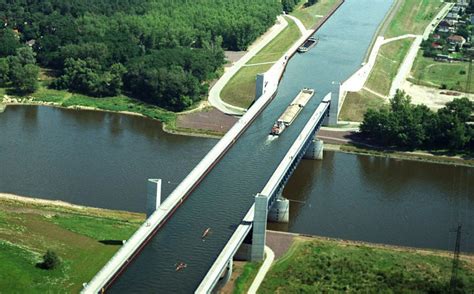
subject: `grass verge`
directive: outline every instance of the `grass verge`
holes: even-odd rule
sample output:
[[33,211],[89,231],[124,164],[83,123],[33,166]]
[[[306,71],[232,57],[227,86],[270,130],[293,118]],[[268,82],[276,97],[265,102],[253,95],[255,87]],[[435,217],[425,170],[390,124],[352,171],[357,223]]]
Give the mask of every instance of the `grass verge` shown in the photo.
[[223,89],[221,93],[222,100],[229,104],[244,108],[248,108],[254,100],[255,96],[256,76],[257,74],[266,72],[272,65],[270,64],[263,64],[254,66],[242,67],[230,80]]
[[[128,239],[144,219],[144,215],[132,213],[73,207],[69,208],[60,206],[34,203],[0,198],[0,261],[0,273],[0,289],[6,293],[17,293],[21,292],[38,293],[79,292],[82,287],[82,283],[89,281],[121,246],[110,245],[110,241],[117,241]],[[62,260],[61,266],[53,270],[44,270],[35,266],[41,260],[41,256],[49,249],[55,251]]]
[[402,1],[401,5],[388,27],[384,35],[385,38],[390,38],[407,34],[423,34],[425,29],[445,4],[445,2],[429,0],[398,0]]
[[236,294],[240,294],[247,293],[247,292],[255,278],[262,264],[261,262],[259,263],[253,263],[249,262],[244,265],[241,275],[236,279],[233,293]]
[[[440,256],[434,252],[422,253],[413,250],[403,249],[399,250],[359,244],[344,243],[340,241],[299,238],[292,246],[291,250],[271,268],[259,290],[260,293],[310,293],[355,292],[370,293],[374,292],[385,293],[416,293],[437,292],[444,293],[449,292],[449,282],[451,274],[451,259],[449,255]],[[458,274],[460,290],[469,293],[474,291],[474,265],[472,260],[461,260]]]
[[409,50],[413,40],[412,38],[398,40],[387,44],[381,47],[374,66],[365,85],[368,88],[384,96],[388,95],[390,90],[391,84],[397,73],[400,66]]
[[[222,90],[221,95],[222,100],[229,104],[244,108],[248,108],[254,100],[255,96],[256,75],[267,71],[272,65],[271,63],[265,64],[261,64],[260,63],[272,62],[277,60],[282,57],[285,52],[301,37],[301,33],[292,19],[286,18],[288,22],[288,26],[275,38],[254,56],[247,64],[252,66],[244,66],[235,74]],[[259,64],[257,65],[250,65],[252,64]]]
[[267,62],[275,62],[284,55],[297,40],[301,37],[301,33],[295,22],[289,18],[285,17],[288,23],[288,25],[282,32],[263,48],[252,58],[248,62],[247,64],[253,64]]
[[340,112],[340,120],[349,121],[362,122],[365,114],[368,109],[378,109],[382,108],[385,104],[385,100],[365,90],[362,90],[358,92],[348,92],[344,101],[344,103]]
[[316,4],[306,7],[305,5],[307,1],[306,0],[302,0],[291,14],[299,19],[304,25],[308,29],[314,27],[322,17],[326,16],[335,5],[337,3],[341,0],[319,0]]
[[[464,92],[466,91],[466,86],[469,63],[465,62],[447,63],[435,61],[431,58],[424,57],[420,51],[414,63],[411,74],[412,78],[408,79],[413,83],[425,86],[440,88],[446,88],[446,89]],[[471,79],[470,84],[471,94],[474,90],[474,81]]]

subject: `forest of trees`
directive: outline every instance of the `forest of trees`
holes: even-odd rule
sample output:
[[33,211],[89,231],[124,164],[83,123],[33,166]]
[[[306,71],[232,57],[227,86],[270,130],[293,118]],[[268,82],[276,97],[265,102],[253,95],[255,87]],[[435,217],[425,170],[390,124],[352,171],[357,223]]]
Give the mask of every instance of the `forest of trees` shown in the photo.
[[446,106],[434,112],[424,105],[415,105],[411,104],[411,97],[402,91],[398,91],[394,97],[390,102],[390,108],[384,108],[378,111],[369,109],[365,116],[362,124],[360,128],[362,136],[366,137],[383,146],[412,150],[417,149],[439,150],[448,148],[451,151],[461,151],[474,152],[474,128],[473,119],[471,116],[474,112],[474,103],[467,98],[458,98],[446,104]]
[[[31,76],[39,71],[37,65],[54,70],[57,77],[49,86],[60,89],[67,89],[96,97],[113,96],[123,93],[174,111],[182,110],[199,100],[207,91],[206,81],[215,77],[217,71],[224,63],[224,50],[245,50],[247,46],[270,27],[282,10],[282,3],[278,0],[193,0],[78,0],[74,1],[54,0],[0,0],[0,18],[3,22],[0,31],[0,86],[13,85],[20,92],[33,92],[37,85],[30,81],[20,89],[17,85],[19,75]],[[26,54],[31,46],[34,61],[19,65],[18,58]]]

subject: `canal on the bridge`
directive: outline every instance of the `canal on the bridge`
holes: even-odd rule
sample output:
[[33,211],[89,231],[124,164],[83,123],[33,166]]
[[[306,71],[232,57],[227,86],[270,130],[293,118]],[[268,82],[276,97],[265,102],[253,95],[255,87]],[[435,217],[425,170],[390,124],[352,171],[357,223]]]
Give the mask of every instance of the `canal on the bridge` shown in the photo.
[[[373,34],[392,1],[374,0],[348,0],[318,33],[321,42],[308,53],[295,56],[290,62],[276,98],[199,187],[114,286],[115,292],[192,292],[212,264],[212,258],[218,254],[253,201],[253,197],[263,187],[281,158],[304,125],[304,117],[308,117],[324,95],[332,89],[333,83],[344,80],[359,67]],[[146,178],[157,177],[172,182],[164,186],[166,195],[217,141],[167,135],[160,131],[156,122],[136,117],[84,111],[77,112],[43,107],[9,107],[0,117],[0,191],[74,202],[80,204],[137,211],[144,210]],[[288,197],[306,203],[292,206],[289,230],[307,233],[387,243],[448,249],[452,247],[445,238],[450,236],[446,230],[454,227],[459,219],[474,208],[471,184],[474,180],[472,169],[382,159],[326,152],[323,162],[303,162],[285,192]],[[318,93],[291,127],[277,141],[267,141],[267,134],[273,122],[302,87],[314,87]],[[188,264],[187,270],[176,273],[174,264],[182,260]],[[201,241],[201,234],[209,226],[213,232],[206,242]],[[467,236],[464,249],[472,250],[472,234]],[[466,220],[472,230],[472,217]]]

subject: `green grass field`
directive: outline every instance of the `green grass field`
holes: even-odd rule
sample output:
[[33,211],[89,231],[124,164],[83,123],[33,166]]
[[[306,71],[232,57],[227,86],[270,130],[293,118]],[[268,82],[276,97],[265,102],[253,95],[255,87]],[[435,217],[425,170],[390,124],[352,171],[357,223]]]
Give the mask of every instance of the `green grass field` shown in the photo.
[[328,12],[341,0],[320,0],[315,4],[306,8],[304,5],[307,1],[306,0],[302,0],[297,7],[291,14],[299,19],[304,25],[308,29],[314,27],[322,17],[328,14]]
[[221,96],[222,100],[232,105],[238,106],[244,108],[248,108],[254,100],[255,96],[256,78],[257,74],[266,72],[272,65],[270,64],[266,64],[262,65],[258,65],[254,66],[242,67],[230,80],[226,85],[221,92]]
[[[1,199],[0,204],[0,269],[0,292],[11,293],[46,293],[79,292],[84,282],[88,282],[95,274],[112,256],[119,249],[118,245],[107,245],[98,241],[109,240],[124,240],[128,239],[144,219],[143,215],[131,213],[92,209],[65,208],[49,205],[44,205]],[[37,263],[41,261],[41,256],[49,249],[55,251],[62,260],[61,266],[53,270],[46,270],[36,267]]]
[[249,262],[244,265],[242,272],[235,282],[233,294],[242,294],[247,293],[252,283],[255,278],[262,263],[253,263]]
[[[451,273],[451,258],[449,254],[444,257],[426,253],[418,253],[398,250],[370,247],[363,245],[349,245],[341,242],[311,239],[312,240],[304,240],[298,239],[287,254],[274,264],[264,280],[259,290],[260,293],[378,293],[449,293],[449,284]],[[472,259],[469,263],[461,260],[458,276],[461,293],[474,293],[474,266]]]
[[[278,60],[294,43],[297,40],[301,37],[301,33],[295,23],[291,19],[287,18],[288,26],[274,39],[255,55],[247,64],[252,66],[242,67],[230,80],[223,89],[220,95],[223,101],[236,106],[244,108],[248,108],[254,100],[255,96],[256,75],[267,71],[272,65],[272,63],[262,64],[259,63],[273,62]],[[260,65],[250,65],[252,64],[258,64]]]
[[406,34],[422,34],[429,23],[434,19],[437,14],[445,4],[445,3],[438,0],[398,0],[402,2],[400,9],[396,12],[395,16],[389,25],[384,35],[387,38],[399,36]]
[[[457,62],[453,63],[437,62],[430,58],[423,57],[421,51],[416,59],[412,69],[410,81],[416,84],[440,88],[445,85],[447,89],[465,92],[466,88],[467,76],[469,64],[466,62]],[[474,93],[474,82],[471,78],[470,85],[470,92]]]
[[[173,125],[176,118],[176,114],[153,105],[145,103],[135,99],[124,96],[97,98],[69,92],[50,89],[40,85],[40,88],[34,93],[25,97],[16,97],[21,100],[31,99],[35,102],[42,103],[52,103],[57,106],[68,107],[74,108],[75,106],[84,107],[88,107],[101,110],[118,112],[123,111],[140,114],[150,118],[159,120],[164,123]],[[0,94],[6,91],[3,87],[0,91]]]
[[391,84],[397,73],[400,66],[409,50],[413,40],[412,38],[407,38],[389,43],[381,47],[374,66],[365,85],[365,87],[385,96],[389,94]]
[[294,21],[293,21],[287,17],[285,18],[289,24],[283,31],[261,50],[251,59],[249,61],[247,64],[253,64],[267,62],[274,62],[281,58],[297,40],[301,37],[301,33]]
[[358,92],[348,92],[344,101],[340,114],[339,119],[345,121],[350,121],[361,122],[367,110],[371,108],[374,109],[378,109],[382,108],[385,104],[385,100],[365,90],[362,90]]

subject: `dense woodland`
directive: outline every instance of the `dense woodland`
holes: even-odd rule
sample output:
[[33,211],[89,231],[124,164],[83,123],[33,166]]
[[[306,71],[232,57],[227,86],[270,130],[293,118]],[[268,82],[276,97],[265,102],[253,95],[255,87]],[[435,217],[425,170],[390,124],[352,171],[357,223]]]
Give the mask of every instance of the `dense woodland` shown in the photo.
[[[57,78],[48,86],[99,97],[125,94],[176,111],[184,109],[200,99],[207,91],[206,81],[216,77],[216,71],[225,63],[223,50],[243,50],[269,27],[274,23],[276,17],[283,9],[281,0],[119,0],[0,0],[0,17],[3,21],[0,31],[0,82],[3,87],[10,85],[22,94],[32,92],[38,86],[35,77],[39,70],[38,66],[52,69]],[[292,10],[294,2],[284,9]],[[18,84],[21,76],[23,85]]]
[[412,150],[417,149],[463,151],[469,153],[474,154],[474,119],[472,115],[474,112],[474,103],[467,98],[458,98],[446,104],[446,106],[434,112],[424,105],[415,105],[411,104],[411,97],[407,95],[402,91],[398,91],[390,103],[390,108],[384,108],[378,111],[369,109],[365,116],[362,124],[360,128],[362,135],[384,146]]

